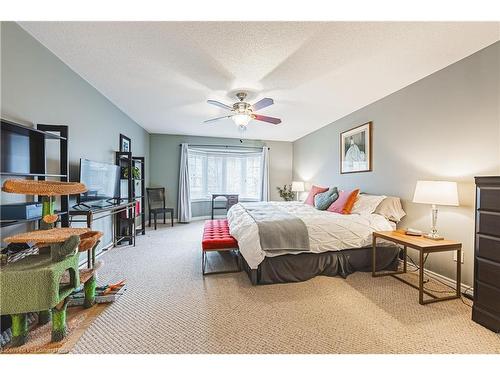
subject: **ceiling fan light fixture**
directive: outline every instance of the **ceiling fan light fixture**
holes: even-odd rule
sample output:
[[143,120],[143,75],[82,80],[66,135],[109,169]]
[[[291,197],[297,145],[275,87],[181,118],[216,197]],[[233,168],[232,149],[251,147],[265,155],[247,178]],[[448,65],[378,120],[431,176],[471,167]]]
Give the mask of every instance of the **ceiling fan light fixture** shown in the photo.
[[251,120],[251,116],[247,114],[237,114],[232,116],[232,119],[236,125],[246,127],[250,121]]

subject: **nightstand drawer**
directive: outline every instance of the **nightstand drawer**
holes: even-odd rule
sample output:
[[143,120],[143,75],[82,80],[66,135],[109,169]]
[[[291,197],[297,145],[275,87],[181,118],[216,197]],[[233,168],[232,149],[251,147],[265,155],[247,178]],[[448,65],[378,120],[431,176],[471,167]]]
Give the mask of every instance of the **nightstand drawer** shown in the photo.
[[500,189],[496,188],[481,188],[479,202],[478,201],[479,206],[478,208],[483,210],[487,210],[500,211]]
[[500,214],[494,214],[481,212],[477,215],[479,215],[479,224],[478,231],[482,234],[487,234],[500,237]]
[[480,305],[486,308],[490,311],[500,314],[500,290],[478,281],[477,284],[478,288],[474,290],[474,300]]
[[480,281],[491,285],[496,287],[500,289],[500,263],[496,263],[488,260],[484,260],[480,258],[477,258],[477,273],[476,278]]
[[478,235],[478,242],[477,251],[476,255],[482,258],[498,262],[500,262],[500,238],[491,237],[487,237],[482,235]]

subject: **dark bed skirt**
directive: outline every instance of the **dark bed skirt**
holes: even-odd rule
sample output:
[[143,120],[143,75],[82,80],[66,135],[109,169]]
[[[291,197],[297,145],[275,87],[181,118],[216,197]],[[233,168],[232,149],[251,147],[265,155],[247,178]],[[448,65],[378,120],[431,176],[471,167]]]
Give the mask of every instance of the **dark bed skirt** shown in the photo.
[[[243,264],[252,284],[256,285],[282,283],[305,281],[319,275],[330,276],[340,276],[344,278],[357,271],[371,272],[372,256],[372,247],[367,248],[351,249],[321,253],[317,254],[313,253],[289,254],[273,257],[266,257],[257,269],[250,269],[243,256],[242,258]],[[384,270],[396,270],[398,266],[400,249],[394,245],[387,247],[377,247],[376,256],[377,271]]]

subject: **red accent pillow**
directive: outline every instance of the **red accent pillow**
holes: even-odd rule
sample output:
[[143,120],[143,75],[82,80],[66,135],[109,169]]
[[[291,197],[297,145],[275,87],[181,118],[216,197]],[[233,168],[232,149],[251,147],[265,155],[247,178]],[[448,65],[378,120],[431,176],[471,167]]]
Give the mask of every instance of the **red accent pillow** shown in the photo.
[[350,214],[359,193],[359,189],[356,189],[352,191],[340,191],[338,199],[331,204],[326,211],[334,212],[342,214]]
[[317,194],[325,192],[329,189],[328,188],[327,186],[326,188],[313,185],[310,191],[308,196],[304,202],[306,204],[310,204],[308,205],[314,206],[314,198]]

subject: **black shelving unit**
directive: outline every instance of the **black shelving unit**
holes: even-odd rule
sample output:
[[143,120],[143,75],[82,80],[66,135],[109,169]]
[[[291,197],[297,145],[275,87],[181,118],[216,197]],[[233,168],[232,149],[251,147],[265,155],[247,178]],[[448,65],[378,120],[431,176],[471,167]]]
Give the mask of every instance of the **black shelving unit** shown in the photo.
[[[139,220],[139,224],[135,226],[136,234],[145,234],[145,198],[144,194],[145,190],[144,180],[145,172],[145,162],[144,157],[133,156],[131,152],[123,152],[117,151],[115,156],[116,165],[120,166],[121,181],[126,181],[127,190],[125,195],[122,190],[122,185],[120,182],[120,196],[128,202],[133,202],[138,201],[140,205],[140,212],[138,216]],[[127,218],[117,218],[119,224],[115,227],[117,231],[116,236],[119,238],[124,236],[123,229],[126,225],[128,234],[132,231],[134,227],[128,218],[134,217],[133,212],[128,212]],[[134,179],[133,177],[132,168],[139,167],[141,179]],[[131,238],[127,236],[126,238],[117,243],[121,244],[125,241],[132,245]],[[127,177],[124,177],[124,168],[128,169]],[[136,188],[136,183],[139,183],[140,190]],[[130,211],[135,208],[134,206]]]
[[[123,152],[119,151],[115,153],[115,162],[120,168],[120,198],[121,198],[128,202],[133,202],[133,185],[131,177],[132,165],[132,156],[131,152]],[[130,218],[134,218],[133,207],[125,211],[127,217],[117,216],[116,218],[115,233],[115,238],[117,238],[116,244],[120,245],[126,243],[130,245],[133,243],[133,234],[132,234],[134,226]],[[124,196],[122,189],[122,181],[127,181],[126,193]],[[124,173],[124,169],[128,169],[128,178],[123,177]]]
[[[137,156],[132,156],[132,163],[134,167],[138,167],[140,171],[140,179],[133,179],[133,195],[134,199],[140,201],[140,215],[139,213],[140,221],[140,227],[136,229],[136,233],[140,233],[145,235],[145,173],[145,158]],[[137,191],[136,186],[138,182],[140,187],[140,192]]]
[[[68,182],[69,178],[68,172],[69,168],[68,161],[68,126],[62,125],[58,125],[38,124],[36,128],[32,128],[3,119],[1,119],[1,126],[2,138],[8,139],[11,135],[25,140],[29,145],[29,166],[20,167],[24,170],[14,171],[2,163],[1,177],[21,177],[42,180],[49,178],[58,178],[59,181]],[[59,141],[60,154],[59,169],[59,173],[55,174],[46,173],[46,140],[54,140]],[[69,207],[69,196],[61,196],[61,206],[58,212],[60,216],[59,220],[62,227],[69,227],[69,219],[67,214]],[[30,218],[32,219],[14,220],[5,219],[0,221],[0,227],[4,227],[31,222],[37,222],[42,218]],[[35,200],[39,200],[37,196]],[[4,146],[3,139],[2,146]]]

